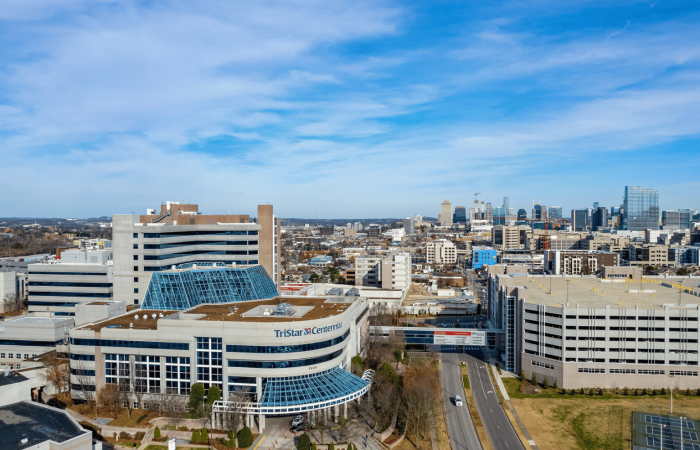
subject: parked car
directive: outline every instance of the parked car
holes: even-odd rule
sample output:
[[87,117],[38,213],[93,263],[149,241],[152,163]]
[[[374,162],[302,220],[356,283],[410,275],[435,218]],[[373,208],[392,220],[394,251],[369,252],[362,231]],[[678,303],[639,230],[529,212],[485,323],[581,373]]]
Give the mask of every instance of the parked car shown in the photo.
[[455,406],[463,406],[463,402],[461,397],[458,395],[456,396],[455,397]]
[[304,419],[303,415],[297,415],[292,421],[291,425],[294,427],[302,424],[304,420]]

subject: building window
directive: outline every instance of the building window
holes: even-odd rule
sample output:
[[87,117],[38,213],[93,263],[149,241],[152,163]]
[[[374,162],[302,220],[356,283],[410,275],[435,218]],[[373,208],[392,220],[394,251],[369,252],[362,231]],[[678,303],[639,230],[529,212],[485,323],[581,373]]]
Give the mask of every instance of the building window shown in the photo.
[[133,237],[134,239],[138,238],[138,233],[133,233]]
[[138,305],[139,300],[138,299],[134,299],[134,303],[132,304],[137,305]]
[[190,357],[166,357],[165,371],[166,389],[167,394],[189,395],[190,389],[190,381],[191,377],[190,368]]
[[139,292],[138,288],[134,288],[134,294],[138,294]]
[[197,337],[197,381],[202,383],[206,391],[212,385],[216,385],[222,390],[223,373],[222,342],[222,338]]
[[138,277],[134,277],[134,282],[138,282],[139,280],[139,278]]
[[578,368],[578,372],[581,373],[594,373],[596,374],[605,373],[605,369],[601,368]]
[[133,266],[133,271],[135,272],[139,270],[139,267],[137,266]]
[[652,370],[640,369],[642,370],[638,370],[638,374],[643,375],[665,375],[665,371],[663,370]]
[[674,370],[671,370],[670,373],[671,376],[698,376],[698,372],[696,371],[675,370]]
[[553,370],[554,368],[554,366],[550,364],[542,363],[544,362],[534,361],[534,360],[530,363],[534,366],[542,367],[544,368]]
[[138,255],[133,255],[133,260],[138,260]]
[[133,244],[133,249],[138,249],[138,244]]
[[612,368],[614,369],[609,369],[609,373],[614,374],[635,374],[635,369],[618,369]]
[[134,369],[135,373],[136,389],[144,393],[159,394],[161,389],[160,380],[161,376],[160,365],[160,356],[135,355]]

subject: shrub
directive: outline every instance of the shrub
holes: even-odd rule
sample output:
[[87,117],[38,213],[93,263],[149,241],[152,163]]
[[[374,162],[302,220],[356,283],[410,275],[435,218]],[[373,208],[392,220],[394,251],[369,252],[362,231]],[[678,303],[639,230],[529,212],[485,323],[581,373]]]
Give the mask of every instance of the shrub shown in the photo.
[[690,395],[690,391],[688,387],[685,393],[686,396],[689,396]]
[[666,391],[665,388],[662,388],[660,392],[662,396],[663,395],[666,395]]
[[251,429],[246,426],[238,432],[237,438],[238,440],[238,448],[247,448],[251,446],[254,440],[252,434]]
[[524,382],[525,378],[524,370],[521,369],[520,377],[522,381],[523,380]]
[[553,386],[554,389],[558,389],[558,386],[557,379],[555,378]]
[[594,394],[594,389],[589,389],[589,396],[593,396]]
[[143,432],[138,432],[134,434],[134,439],[140,441],[144,439],[145,435],[145,433]]
[[696,392],[696,396],[700,396],[700,389],[697,389]]
[[658,391],[656,389],[652,389],[654,390],[651,390],[651,395],[655,395],[654,396],[658,394]]
[[598,395],[600,396],[604,395],[604,391],[601,387],[598,391]]
[[538,384],[537,383],[537,378],[535,373],[533,371],[531,378],[531,383],[534,385]]
[[297,448],[299,450],[309,450],[311,443],[310,437],[305,433],[298,437],[300,438],[298,439]]
[[132,435],[126,432],[123,431],[119,433],[119,439],[124,440],[128,439],[132,439]]
[[641,395],[647,395],[648,393],[646,388],[643,388],[641,392]]
[[156,426],[154,432],[154,438],[156,439],[160,438],[161,433],[159,428],[160,427]]
[[137,419],[136,423],[139,424],[149,415],[146,414],[141,416]]
[[401,361],[402,351],[398,349],[397,349],[393,351],[393,353],[394,359],[398,362],[400,362]]
[[634,395],[637,396],[639,395],[639,390],[637,389],[634,390]]
[[564,395],[568,394],[567,393],[566,389],[562,388],[561,390],[561,394]]
[[196,428],[192,433],[191,440],[193,443],[197,443],[202,442],[200,430],[196,430]]
[[356,366],[359,367],[363,372],[365,369],[365,365],[363,360],[361,356],[359,355],[354,355],[351,360],[351,364]]
[[313,450],[317,450],[317,445],[314,441],[314,443],[312,443],[311,449]]
[[543,389],[548,389],[549,387],[548,379],[545,377],[544,376],[543,385]]
[[581,395],[585,395],[585,391],[584,388],[580,388],[579,394]]
[[331,442],[328,447],[328,450],[335,450],[335,448],[334,443]]

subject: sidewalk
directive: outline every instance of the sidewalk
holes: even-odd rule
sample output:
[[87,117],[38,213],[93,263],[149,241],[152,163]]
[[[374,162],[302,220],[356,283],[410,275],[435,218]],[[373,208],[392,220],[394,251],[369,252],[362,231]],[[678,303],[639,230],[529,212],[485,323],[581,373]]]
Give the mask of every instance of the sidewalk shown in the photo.
[[533,450],[540,450],[522,421],[512,403],[504,385],[498,372],[495,366],[491,365],[493,375],[497,382],[498,387],[504,399],[506,404],[513,415],[515,419],[518,426],[527,440],[529,445],[531,446]]

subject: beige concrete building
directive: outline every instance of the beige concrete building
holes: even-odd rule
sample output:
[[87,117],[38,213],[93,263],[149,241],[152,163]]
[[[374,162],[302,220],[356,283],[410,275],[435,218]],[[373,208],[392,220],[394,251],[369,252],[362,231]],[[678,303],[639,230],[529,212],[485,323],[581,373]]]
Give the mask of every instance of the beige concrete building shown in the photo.
[[440,239],[426,243],[426,264],[457,264],[457,251],[453,242],[444,239]]
[[529,226],[516,226],[498,225],[493,227],[492,236],[492,244],[495,249],[500,251],[507,250],[515,250],[524,249],[527,232],[532,230]]
[[450,201],[446,200],[441,203],[441,210],[439,218],[439,224],[442,226],[452,226],[452,205]]
[[540,382],[546,377],[551,386],[556,379],[559,387],[568,389],[586,387],[621,388],[653,388],[700,389],[698,331],[699,308],[696,293],[680,293],[669,284],[663,285],[664,279],[626,280],[599,279],[591,277],[528,277],[510,275],[489,275],[488,293],[489,319],[494,327],[504,331],[498,343],[509,370],[519,374],[521,368],[528,380],[534,372]]
[[411,279],[412,258],[410,252],[401,252],[384,255],[378,255],[360,256],[356,257],[354,274],[356,286],[361,286],[376,287],[384,289],[391,289],[406,290],[410,287]]
[[658,244],[629,244],[629,262],[631,266],[646,266],[650,265],[657,266],[664,266],[673,265],[673,262],[669,263],[669,246]]

